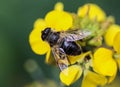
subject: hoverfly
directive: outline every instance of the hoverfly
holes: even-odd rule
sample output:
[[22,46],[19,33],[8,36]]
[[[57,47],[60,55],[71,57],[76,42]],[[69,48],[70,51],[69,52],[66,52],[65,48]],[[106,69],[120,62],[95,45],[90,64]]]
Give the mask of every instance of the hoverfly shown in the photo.
[[91,34],[89,31],[75,30],[63,32],[64,31],[58,32],[57,32],[50,28],[45,28],[42,32],[41,38],[43,39],[41,40],[48,42],[51,48],[52,52],[57,64],[59,67],[61,71],[66,68],[67,68],[70,63],[68,59],[67,55],[76,56],[76,55],[80,55],[82,51],[81,46],[76,42],[74,41],[83,40],[81,39],[85,38]]

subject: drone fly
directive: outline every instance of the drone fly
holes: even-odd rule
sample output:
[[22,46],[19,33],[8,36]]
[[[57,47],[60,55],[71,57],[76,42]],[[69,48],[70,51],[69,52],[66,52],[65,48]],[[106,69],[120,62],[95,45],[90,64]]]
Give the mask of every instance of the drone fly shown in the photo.
[[87,37],[92,33],[88,31],[79,30],[81,29],[77,30],[79,29],[69,31],[65,31],[57,32],[53,30],[54,29],[47,27],[49,28],[45,28],[42,32],[42,35],[41,36],[42,40],[48,42],[51,48],[52,52],[57,64],[59,67],[61,71],[66,68],[67,68],[70,63],[68,59],[68,55],[73,56],[80,55],[82,51],[81,46],[75,41],[81,40]]

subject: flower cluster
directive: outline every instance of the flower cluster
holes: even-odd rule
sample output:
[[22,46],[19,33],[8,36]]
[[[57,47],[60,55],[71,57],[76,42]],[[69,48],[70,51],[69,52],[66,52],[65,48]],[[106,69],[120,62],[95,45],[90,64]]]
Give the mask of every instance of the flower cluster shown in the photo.
[[[51,57],[51,49],[48,43],[43,41],[41,38],[41,33],[45,28],[50,27],[56,30],[57,31],[66,31],[70,29],[82,29],[80,30],[88,29],[91,33],[91,35],[87,38],[82,41],[78,41],[78,42],[82,47],[83,52],[80,55],[76,56],[71,56],[67,55],[71,63],[71,65],[67,68],[60,72],[60,80],[65,84],[69,86],[79,79],[80,77],[83,79],[82,82],[82,87],[90,87],[103,86],[112,82],[116,76],[117,72],[120,68],[120,44],[119,46],[120,40],[120,26],[114,23],[115,19],[111,16],[106,16],[105,12],[98,6],[95,4],[89,3],[84,5],[79,8],[77,13],[72,13],[65,11],[64,12],[64,7],[62,3],[60,3],[60,2],[55,5],[54,10],[51,11],[47,13],[44,19],[40,18],[35,21],[33,29],[31,33],[30,34],[29,39],[30,45],[33,51],[37,54],[41,55],[46,54],[46,63],[52,64],[54,61]],[[67,74],[64,73],[67,72]]]

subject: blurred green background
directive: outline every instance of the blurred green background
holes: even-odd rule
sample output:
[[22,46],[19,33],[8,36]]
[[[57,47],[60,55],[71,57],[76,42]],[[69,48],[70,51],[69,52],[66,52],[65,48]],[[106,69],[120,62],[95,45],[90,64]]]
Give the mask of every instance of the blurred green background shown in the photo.
[[[29,45],[28,39],[30,31],[32,30],[34,21],[39,17],[44,18],[45,14],[49,11],[53,9],[54,4],[59,1],[63,2],[65,6],[65,10],[72,12],[77,12],[77,8],[82,5],[89,2],[95,3],[99,5],[107,14],[108,15],[112,15],[115,17],[117,25],[118,24],[120,24],[120,0],[0,0],[0,87],[26,87],[26,85],[31,84],[33,81],[38,80],[43,81],[44,78],[51,79],[55,81],[57,83],[59,83],[59,70],[56,68],[52,66],[50,66],[44,63],[45,56],[40,56],[33,53]],[[36,86],[31,86],[34,87],[38,87]],[[78,86],[74,86],[72,87],[76,87]],[[33,69],[36,68],[35,70]]]

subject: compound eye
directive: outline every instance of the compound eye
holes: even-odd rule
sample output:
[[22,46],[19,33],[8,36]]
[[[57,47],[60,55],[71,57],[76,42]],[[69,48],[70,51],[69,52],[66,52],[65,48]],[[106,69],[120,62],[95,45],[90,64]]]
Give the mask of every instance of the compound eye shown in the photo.
[[42,35],[41,37],[43,41],[46,39],[46,35]]
[[42,32],[41,38],[43,39],[41,40],[45,40],[48,35],[51,31],[51,28],[45,28]]
[[48,35],[49,32],[51,32],[51,28],[44,28],[46,29],[42,32],[47,35]]

